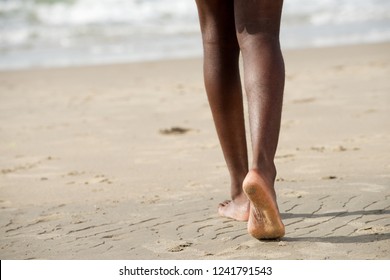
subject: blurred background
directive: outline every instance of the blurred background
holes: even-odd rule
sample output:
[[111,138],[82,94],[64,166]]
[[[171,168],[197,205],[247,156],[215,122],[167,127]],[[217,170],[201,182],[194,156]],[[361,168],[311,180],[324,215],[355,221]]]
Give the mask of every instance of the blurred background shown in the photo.
[[[202,49],[195,0],[0,0],[0,69],[16,69],[36,67],[83,65],[130,62],[172,58],[197,57],[202,56]],[[281,45],[285,49],[329,46],[349,44],[390,41],[390,0],[285,0],[284,5],[281,36]]]

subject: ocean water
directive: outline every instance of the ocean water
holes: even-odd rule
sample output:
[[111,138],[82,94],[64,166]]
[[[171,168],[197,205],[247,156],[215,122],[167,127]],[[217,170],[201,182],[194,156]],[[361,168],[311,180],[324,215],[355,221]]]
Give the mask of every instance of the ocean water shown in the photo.
[[[0,0],[0,69],[99,64],[201,56],[202,48],[195,0]],[[285,0],[282,20],[281,43],[284,49],[327,46],[358,43],[390,41],[390,0]]]

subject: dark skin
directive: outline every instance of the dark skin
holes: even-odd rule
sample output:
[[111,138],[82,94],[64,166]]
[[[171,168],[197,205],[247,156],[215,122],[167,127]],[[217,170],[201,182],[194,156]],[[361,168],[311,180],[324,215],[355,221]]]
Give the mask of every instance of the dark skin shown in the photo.
[[[220,203],[218,211],[220,215],[242,221],[248,221],[248,232],[257,239],[272,239],[284,236],[284,226],[281,220],[276,200],[274,185],[276,174],[274,159],[277,147],[280,128],[284,83],[284,64],[279,42],[280,20],[283,0],[196,0],[201,27],[204,51],[204,72],[205,86],[216,129],[231,178],[231,200]],[[244,87],[247,94],[253,159],[249,166],[245,130],[242,89],[239,68],[239,57],[241,51],[244,68]]]

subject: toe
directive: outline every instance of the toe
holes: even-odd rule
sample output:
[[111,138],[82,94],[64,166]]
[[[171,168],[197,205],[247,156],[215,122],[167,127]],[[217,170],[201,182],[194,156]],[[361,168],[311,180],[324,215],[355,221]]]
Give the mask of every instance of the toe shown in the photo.
[[219,204],[220,207],[224,207],[230,203],[232,201],[229,200],[227,200]]

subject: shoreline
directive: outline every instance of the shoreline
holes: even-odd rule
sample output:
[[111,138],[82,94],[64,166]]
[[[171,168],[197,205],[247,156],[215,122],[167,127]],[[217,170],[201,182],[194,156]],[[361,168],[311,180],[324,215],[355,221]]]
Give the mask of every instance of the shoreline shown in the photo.
[[[193,54],[193,55],[178,57],[139,59],[132,60],[120,62],[95,62],[75,64],[63,65],[37,66],[30,66],[10,68],[0,68],[0,73],[9,72],[27,71],[42,70],[54,70],[58,69],[79,68],[102,67],[124,66],[125,65],[151,63],[166,63],[170,62],[202,59],[203,58],[202,54],[198,55]],[[374,42],[352,43],[324,46],[309,46],[303,47],[285,48],[284,49],[282,45],[282,50],[283,54],[286,54],[299,52],[324,51],[335,49],[342,49],[351,48],[351,49],[368,47],[373,46],[378,46],[382,45],[385,46],[390,44],[390,41],[384,41],[382,42]]]
[[390,251],[390,168],[387,157],[390,153],[389,110],[390,43],[382,43],[285,51],[286,83],[280,140],[276,158],[278,173],[276,188],[280,210],[286,227],[286,237],[277,242],[259,242],[246,233],[246,224],[218,217],[217,204],[229,197],[229,179],[212,120],[203,86],[202,59],[198,58],[91,66],[0,71],[0,233],[1,259],[388,259]]

